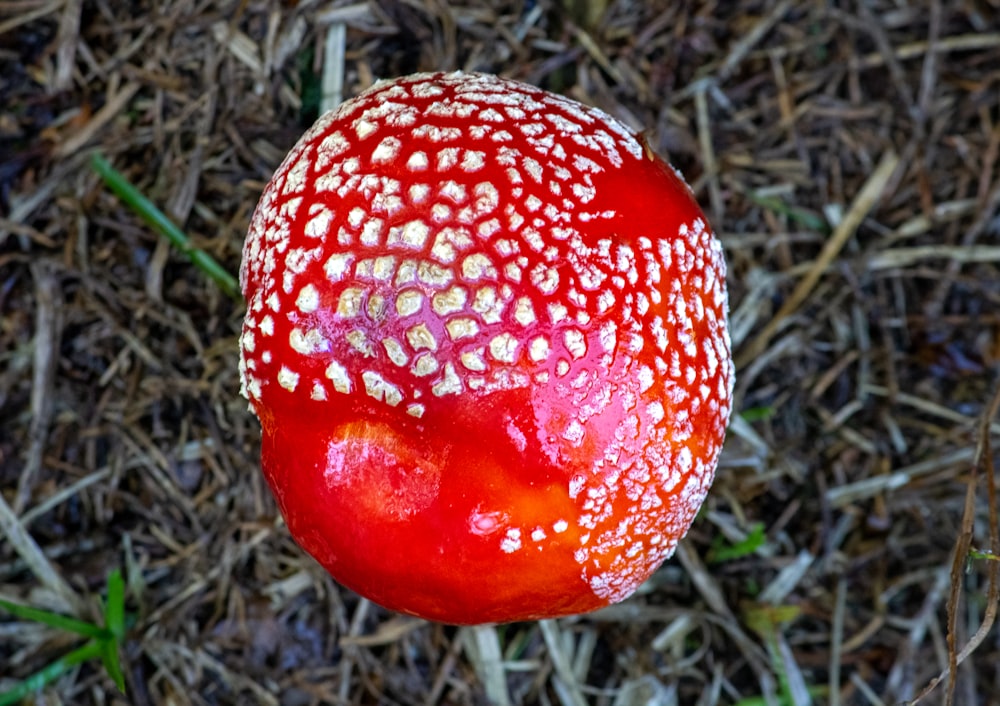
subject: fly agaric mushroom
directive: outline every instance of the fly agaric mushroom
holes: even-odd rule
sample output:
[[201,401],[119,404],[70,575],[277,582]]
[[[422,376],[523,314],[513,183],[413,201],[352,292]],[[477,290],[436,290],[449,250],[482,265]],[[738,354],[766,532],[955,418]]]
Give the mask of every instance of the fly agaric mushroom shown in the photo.
[[240,277],[248,306],[241,338],[242,391],[262,424],[262,468],[295,540],[341,583],[385,607],[454,625],[514,621],[586,612],[626,598],[663,562],[686,532],[711,484],[731,407],[732,373],[723,254],[684,180],[618,121],[594,109],[530,86],[488,75],[436,72],[380,83],[320,119],[293,148],[265,189],[250,225]]

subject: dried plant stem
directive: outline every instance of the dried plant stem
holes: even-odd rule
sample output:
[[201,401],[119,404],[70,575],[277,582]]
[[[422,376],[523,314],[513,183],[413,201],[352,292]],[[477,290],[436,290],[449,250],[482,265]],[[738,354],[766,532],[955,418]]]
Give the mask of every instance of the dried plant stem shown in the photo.
[[492,625],[481,625],[461,629],[464,633],[466,650],[470,660],[473,664],[491,706],[510,706],[511,702],[504,669],[502,652],[496,627]]
[[45,586],[59,599],[64,603],[63,608],[73,614],[81,614],[83,605],[81,599],[54,567],[34,539],[24,528],[17,516],[0,493],[0,533],[6,537],[10,544],[40,582]]
[[834,260],[865,217],[882,195],[892,174],[897,166],[899,159],[895,152],[887,151],[860,190],[849,208],[807,273],[800,281],[778,311],[753,341],[737,358],[737,368],[743,368],[765,349],[771,339],[784,323],[802,304],[813,290],[826,270]]
[[976,499],[979,476],[985,477],[987,489],[987,505],[989,509],[989,539],[991,551],[995,555],[1000,554],[1000,509],[997,505],[996,480],[991,441],[991,425],[1000,407],[1000,385],[998,385],[988,409],[982,415],[975,459],[967,485],[961,533],[956,541],[950,574],[951,586],[947,608],[948,634],[947,638],[949,667],[928,684],[920,694],[910,704],[915,706],[929,694],[947,677],[948,683],[944,704],[951,706],[954,702],[958,667],[985,639],[994,624],[1000,602],[1000,561],[988,561],[988,584],[985,614],[979,627],[963,648],[959,651],[956,644],[959,609],[963,580],[975,529]]

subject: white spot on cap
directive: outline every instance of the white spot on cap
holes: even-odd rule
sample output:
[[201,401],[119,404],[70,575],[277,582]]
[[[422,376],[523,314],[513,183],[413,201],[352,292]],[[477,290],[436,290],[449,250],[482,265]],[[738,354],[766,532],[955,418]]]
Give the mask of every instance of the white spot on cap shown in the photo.
[[499,205],[499,193],[493,182],[481,182],[474,187],[474,193],[476,197],[476,201],[475,205],[477,214],[484,215],[491,213],[496,210]]
[[[414,137],[421,139],[426,139],[432,142],[441,143],[460,140],[462,137],[462,133],[461,129],[453,127],[442,127],[431,125],[419,125],[412,133]],[[442,104],[433,104],[437,106]]]
[[371,160],[373,164],[384,164],[393,162],[397,157],[401,148],[402,144],[401,140],[395,137],[390,136],[383,139],[372,153]]
[[[444,203],[435,203],[431,209],[432,220],[436,223],[442,224],[451,219],[452,213],[452,209]],[[437,243],[435,245],[436,248]]]
[[593,200],[596,195],[596,189],[593,187],[578,183],[574,183],[572,186],[572,191],[578,202],[583,203],[588,203]]
[[376,372],[371,370],[362,372],[362,378],[368,395],[379,401],[383,401],[390,406],[395,407],[402,401],[402,394],[399,388],[389,382]]
[[452,271],[425,260],[420,260],[417,266],[417,276],[419,280],[425,284],[437,287],[442,287],[450,283],[453,279]]
[[557,270],[544,264],[540,263],[530,272],[530,278],[533,284],[544,294],[549,295],[554,294],[558,287],[559,283],[559,275]]
[[504,122],[504,117],[493,108],[487,108],[484,110],[480,111],[478,115],[479,119],[488,122],[493,122],[497,123]]
[[544,337],[537,337],[531,341],[529,348],[529,357],[535,362],[541,362],[547,359],[550,352],[550,345],[548,340]]
[[315,286],[311,284],[306,284],[300,291],[296,300],[296,305],[301,312],[306,313],[312,313],[319,307],[319,295]]
[[408,363],[408,357],[399,341],[390,337],[388,337],[382,340],[382,343],[390,360],[398,366],[402,367]]
[[323,336],[318,329],[312,329],[305,333],[298,327],[292,329],[289,336],[289,344],[293,350],[303,355],[310,355],[320,350],[327,350],[329,347],[329,343]]
[[407,406],[407,414],[416,418],[422,417],[425,411],[425,405],[418,403],[414,403]]
[[532,158],[525,158],[523,161],[522,166],[535,183],[541,184],[543,171],[540,164]]
[[[302,159],[288,175],[285,189],[287,193],[291,191],[299,191],[303,188],[304,182],[304,173],[308,167],[308,161]],[[290,221],[294,219],[303,200],[301,196],[288,199],[282,204],[278,212],[285,220]]]
[[508,530],[505,536],[501,542],[501,549],[506,553],[512,553],[522,548],[521,535],[521,530],[514,528]]
[[402,226],[395,226],[390,229],[388,237],[388,245],[403,245],[418,250],[423,249],[429,236],[430,228],[427,224],[420,220],[414,220],[408,222]]
[[449,320],[446,324],[446,329],[451,340],[458,340],[463,338],[475,336],[479,331],[479,324],[474,319],[461,317]]
[[261,320],[259,326],[260,332],[265,336],[272,336],[274,333],[274,322],[271,315],[265,315]]
[[579,359],[585,356],[587,351],[586,341],[583,333],[576,329],[569,329],[564,332],[564,343],[571,356],[575,359]]
[[599,333],[600,340],[603,350],[607,353],[614,353],[617,343],[617,333],[615,323],[610,321],[601,326]]
[[559,520],[553,524],[553,531],[556,533],[561,533],[565,532],[568,528],[568,523],[564,520]]
[[484,239],[488,239],[501,230],[501,225],[499,219],[493,218],[479,224],[477,227],[477,232],[480,237]]
[[422,204],[430,196],[430,185],[423,183],[419,184],[415,184],[410,186],[408,193],[410,200],[415,204]]
[[419,323],[406,331],[406,337],[411,347],[415,350],[427,349],[432,351],[436,351],[438,347],[437,341],[432,333],[424,323]]
[[474,372],[483,372],[488,368],[482,354],[478,351],[467,351],[460,354],[460,360],[463,366],[467,369]]
[[548,310],[550,321],[554,324],[558,324],[568,319],[568,308],[562,303],[555,302],[549,304],[547,308]]
[[337,314],[345,318],[351,318],[355,317],[360,313],[363,291],[357,288],[351,287],[344,289],[338,300]]
[[461,169],[469,174],[480,170],[485,166],[485,155],[483,152],[474,150],[466,150],[462,158]]
[[462,266],[462,272],[464,277],[468,280],[474,281],[486,277],[495,278],[497,273],[490,260],[487,256],[481,253],[475,253],[463,259]]
[[425,171],[429,166],[429,160],[427,154],[422,151],[416,151],[409,158],[406,165],[410,171]]
[[359,279],[372,279],[374,270],[374,258],[365,258],[358,262],[355,267],[355,277]]
[[355,131],[358,138],[363,140],[377,130],[377,125],[364,119],[355,120],[354,127]]
[[319,381],[313,383],[314,384],[310,395],[311,399],[318,401],[325,401],[327,398],[327,394],[325,389]]
[[432,298],[432,307],[435,312],[441,316],[444,316],[464,310],[467,302],[467,292],[462,287],[454,286],[445,291],[435,294]]
[[374,259],[372,271],[372,277],[377,280],[386,282],[390,280],[395,270],[396,257],[392,256],[381,256]]
[[350,141],[346,139],[342,132],[338,130],[325,137],[317,149],[317,154],[329,158],[336,157],[343,153],[350,145]]
[[516,321],[523,326],[528,326],[536,321],[534,309],[530,298],[526,297],[521,297],[516,301],[514,316]]
[[456,254],[454,246],[440,233],[436,238],[431,250],[431,256],[440,262],[448,264],[454,261]]
[[324,237],[328,233],[331,221],[332,221],[333,213],[330,209],[324,208],[307,222],[303,232],[307,237],[318,238]]
[[356,351],[366,357],[370,357],[374,356],[374,349],[365,332],[360,329],[354,329],[345,334],[345,338],[350,346]]
[[411,371],[415,376],[424,377],[433,373],[439,369],[439,363],[435,357],[429,353],[422,353],[417,356],[411,369]]
[[354,258],[353,254],[349,253],[336,253],[331,256],[324,265],[324,271],[328,279],[332,282],[339,282],[350,269],[350,265]]
[[408,259],[401,262],[396,275],[395,284],[398,288],[405,284],[416,282],[417,276],[417,261]]
[[294,372],[286,366],[282,366],[277,375],[277,380],[279,385],[290,392],[294,392],[297,387],[300,378],[299,374]]
[[646,392],[652,387],[654,380],[654,375],[652,370],[647,366],[643,365],[639,368],[638,375],[639,386],[640,392]]
[[397,295],[395,305],[397,313],[400,317],[406,317],[418,313],[421,309],[423,305],[424,297],[423,293],[418,290],[410,289],[402,291]]
[[513,364],[516,360],[516,354],[518,343],[518,339],[509,333],[505,332],[491,339],[489,346],[491,356],[498,361]]
[[467,199],[467,192],[465,186],[450,179],[442,184],[440,192],[441,195],[450,199],[454,204],[463,204]]
[[449,362],[445,364],[445,370],[443,378],[432,387],[432,392],[435,396],[440,397],[449,394],[459,394],[462,390],[462,386],[460,378],[458,376],[452,363]]
[[458,162],[460,150],[456,147],[449,147],[438,151],[436,169],[439,171],[444,171],[455,166]]
[[342,164],[342,168],[345,173],[353,175],[357,173],[360,170],[361,166],[360,160],[356,157],[351,157],[344,160]]

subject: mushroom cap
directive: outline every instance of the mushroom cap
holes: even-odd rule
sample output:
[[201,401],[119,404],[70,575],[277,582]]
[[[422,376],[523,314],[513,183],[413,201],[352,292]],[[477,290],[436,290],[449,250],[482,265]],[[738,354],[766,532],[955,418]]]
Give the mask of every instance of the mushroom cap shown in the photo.
[[321,118],[293,148],[268,185],[251,220],[240,277],[248,307],[240,343],[243,392],[262,425],[262,469],[295,540],[344,585],[390,609],[448,623],[467,624],[545,618],[594,610],[627,597],[671,554],[693,519],[711,484],[730,412],[733,379],[722,250],[684,180],[629,130],[603,112],[524,84],[480,73],[433,73],[381,82]]

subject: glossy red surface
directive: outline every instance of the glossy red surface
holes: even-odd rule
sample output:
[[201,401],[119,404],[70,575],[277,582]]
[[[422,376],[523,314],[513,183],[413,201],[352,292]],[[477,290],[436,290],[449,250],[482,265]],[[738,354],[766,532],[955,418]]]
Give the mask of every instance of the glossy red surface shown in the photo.
[[437,73],[379,85],[320,121],[291,152],[262,196],[247,239],[242,277],[249,308],[241,341],[243,386],[263,429],[262,467],[293,535],[339,582],[389,608],[449,623],[505,622],[585,612],[625,598],[668,556],[693,519],[710,484],[730,411],[731,375],[722,253],[683,180],[606,115],[526,86],[479,75]]

